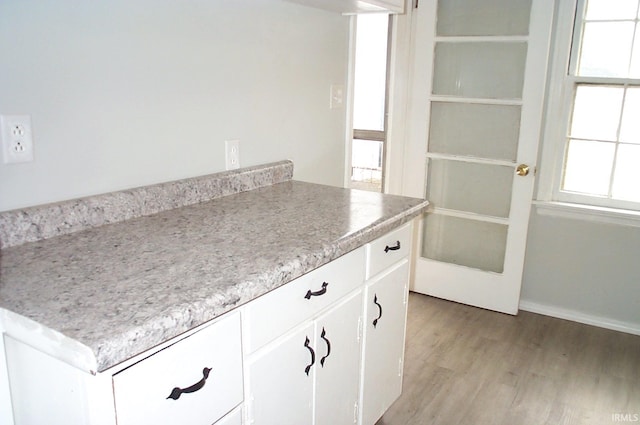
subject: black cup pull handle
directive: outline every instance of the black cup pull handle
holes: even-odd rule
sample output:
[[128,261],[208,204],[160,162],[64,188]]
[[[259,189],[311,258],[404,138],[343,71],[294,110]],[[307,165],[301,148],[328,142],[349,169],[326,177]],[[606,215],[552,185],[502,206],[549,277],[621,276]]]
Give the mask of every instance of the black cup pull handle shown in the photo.
[[328,284],[327,282],[323,282],[322,284],[322,288],[320,290],[313,292],[309,289],[304,297],[305,299],[309,299],[313,296],[319,296],[324,295],[327,291]]
[[397,241],[395,246],[389,246],[387,245],[384,250],[386,252],[384,253],[388,253],[390,251],[392,251],[399,250],[401,246],[400,241]]
[[175,387],[167,398],[168,399],[178,400],[181,395],[187,393],[192,393],[197,391],[203,388],[210,373],[212,369],[205,367],[202,372],[204,377],[198,382],[186,388]]
[[321,337],[325,342],[327,346],[327,351],[326,355],[321,358],[320,362],[322,367],[324,366],[325,361],[329,356],[331,353],[331,344],[329,340],[326,336],[326,332],[324,328],[324,326],[321,333]]
[[311,363],[305,367],[305,373],[308,377],[311,368],[315,363],[315,354],[314,350],[310,346],[310,341],[308,337],[307,336],[304,345],[309,351],[311,355]]
[[374,294],[374,304],[378,307],[379,311],[379,314],[377,318],[372,321],[374,328],[376,327],[379,320],[382,316],[382,307],[379,302],[378,304],[377,294]]

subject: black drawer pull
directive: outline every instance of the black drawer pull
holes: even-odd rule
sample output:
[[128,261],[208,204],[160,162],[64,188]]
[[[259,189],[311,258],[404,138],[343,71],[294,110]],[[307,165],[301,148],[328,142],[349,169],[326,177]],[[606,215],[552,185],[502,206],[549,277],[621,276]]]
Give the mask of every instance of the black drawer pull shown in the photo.
[[309,289],[304,297],[305,299],[309,299],[313,296],[320,296],[326,293],[328,284],[327,282],[323,282],[322,285],[322,289],[321,289],[317,291],[313,292]]
[[178,387],[175,387],[167,398],[168,399],[178,400],[181,395],[185,393],[192,393],[197,391],[203,388],[210,373],[212,369],[205,367],[203,370],[203,377],[200,381],[193,385],[186,388],[182,389]]
[[331,352],[331,346],[330,342],[328,338],[326,338],[326,332],[324,328],[324,326],[321,333],[321,337],[325,342],[327,346],[327,354],[321,358],[320,362],[322,367],[323,367],[326,359],[330,356]]
[[384,253],[388,253],[390,251],[392,251],[399,250],[401,246],[400,241],[397,241],[395,246],[391,246],[391,247],[387,245],[384,250],[386,252]]
[[314,350],[310,346],[310,341],[308,337],[307,336],[304,345],[310,352],[311,356],[311,363],[305,367],[305,373],[308,377],[311,368],[315,363],[315,354]]
[[376,327],[379,320],[382,316],[382,306],[378,303],[377,294],[374,294],[374,304],[378,307],[379,311],[379,314],[377,318],[372,321],[374,328]]

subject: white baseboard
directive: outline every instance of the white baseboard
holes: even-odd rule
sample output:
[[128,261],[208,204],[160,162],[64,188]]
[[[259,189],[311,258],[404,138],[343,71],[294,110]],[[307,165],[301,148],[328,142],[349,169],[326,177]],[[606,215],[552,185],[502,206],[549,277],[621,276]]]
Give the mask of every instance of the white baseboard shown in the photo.
[[618,321],[603,317],[590,315],[584,313],[552,306],[540,304],[524,300],[520,300],[519,309],[525,311],[577,322],[590,325],[636,335],[640,335],[640,323],[624,322]]

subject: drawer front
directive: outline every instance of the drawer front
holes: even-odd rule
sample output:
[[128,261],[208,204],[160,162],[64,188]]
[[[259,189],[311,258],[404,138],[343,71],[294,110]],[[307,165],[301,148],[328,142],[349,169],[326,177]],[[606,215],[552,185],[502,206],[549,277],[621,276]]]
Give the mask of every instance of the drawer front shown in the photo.
[[369,279],[398,261],[408,256],[410,252],[412,239],[412,223],[409,223],[379,238],[367,245],[367,274],[366,278]]
[[120,372],[113,377],[113,381],[117,420],[118,425],[169,424],[185,423],[197,425],[210,425],[222,417],[242,402],[243,390],[240,315],[234,313]]
[[247,304],[244,310],[243,321],[247,353],[251,353],[307,319],[312,317],[345,295],[363,284],[365,272],[365,251],[363,247],[337,259]]
[[216,425],[242,425],[242,410],[241,408],[237,408],[237,409],[227,415],[219,421],[214,424]]

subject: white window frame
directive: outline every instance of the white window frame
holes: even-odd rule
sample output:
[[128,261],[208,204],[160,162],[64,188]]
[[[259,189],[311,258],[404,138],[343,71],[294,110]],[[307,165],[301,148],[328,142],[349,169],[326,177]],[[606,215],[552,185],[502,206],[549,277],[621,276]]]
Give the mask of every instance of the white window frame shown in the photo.
[[592,83],[597,84],[610,83],[623,83],[630,80],[626,79],[621,80],[583,77],[575,77],[573,72],[576,65],[571,57],[572,47],[577,51],[581,29],[576,27],[576,22],[581,23],[586,0],[562,0],[555,3],[557,7],[555,20],[553,52],[551,57],[543,142],[540,169],[541,173],[539,178],[536,204],[546,206],[553,209],[555,204],[558,209],[566,212],[573,207],[583,210],[579,213],[600,216],[607,215],[630,216],[640,218],[640,203],[613,199],[584,194],[561,191],[567,135],[575,89],[578,83]]

